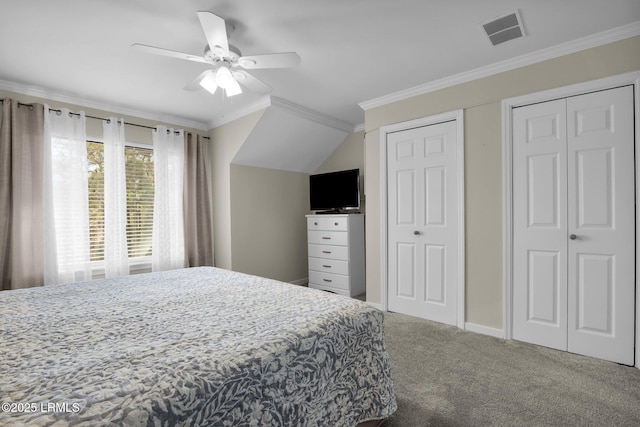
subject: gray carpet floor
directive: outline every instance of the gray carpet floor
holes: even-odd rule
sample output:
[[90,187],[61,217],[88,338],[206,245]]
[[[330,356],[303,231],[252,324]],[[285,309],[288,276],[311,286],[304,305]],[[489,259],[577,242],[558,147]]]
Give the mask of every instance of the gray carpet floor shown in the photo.
[[398,406],[396,413],[384,423],[382,427],[457,426],[640,426],[640,370],[635,368],[511,340],[504,340],[465,331],[458,328],[395,313],[385,313],[385,337],[392,364],[392,373]]

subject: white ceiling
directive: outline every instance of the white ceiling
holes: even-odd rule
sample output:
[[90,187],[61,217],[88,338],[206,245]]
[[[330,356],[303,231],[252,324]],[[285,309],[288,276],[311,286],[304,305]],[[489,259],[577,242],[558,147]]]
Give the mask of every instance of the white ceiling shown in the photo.
[[[26,0],[22,1],[0,0],[0,83],[14,83],[20,87],[33,87],[44,93],[70,97],[165,117],[169,116],[199,123],[204,129],[239,110],[246,109],[260,100],[259,96],[248,93],[225,99],[219,94],[213,96],[205,92],[186,92],[181,88],[205,69],[207,65],[147,54],[130,48],[132,43],[141,43],[200,55],[206,43],[196,13],[208,9],[236,26],[229,40],[246,55],[294,51],[303,59],[297,69],[255,70],[254,74],[273,88],[272,96],[354,125],[363,124],[364,116],[360,103],[430,82],[640,21],[640,0],[413,0],[191,0],[169,1],[143,0]],[[480,24],[517,9],[520,13],[528,36],[493,48],[482,33]]]

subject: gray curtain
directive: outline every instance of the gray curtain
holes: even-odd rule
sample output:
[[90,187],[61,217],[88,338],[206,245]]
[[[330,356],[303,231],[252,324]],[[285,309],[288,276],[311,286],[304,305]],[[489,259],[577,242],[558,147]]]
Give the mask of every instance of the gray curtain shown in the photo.
[[42,286],[44,281],[43,206],[43,156],[44,134],[44,106],[40,104],[22,104],[12,99],[4,99],[2,106],[2,116],[0,124],[0,273],[3,290]]
[[185,247],[187,267],[206,266],[213,266],[212,223],[209,190],[209,185],[206,168],[207,150],[207,144],[202,136],[189,133],[185,133],[185,160],[184,183],[184,211]]

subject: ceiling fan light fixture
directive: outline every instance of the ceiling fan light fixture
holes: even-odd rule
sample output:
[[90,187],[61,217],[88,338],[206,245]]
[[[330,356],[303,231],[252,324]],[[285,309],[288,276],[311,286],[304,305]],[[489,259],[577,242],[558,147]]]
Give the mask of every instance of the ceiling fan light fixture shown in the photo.
[[221,87],[226,89],[227,85],[228,87],[234,79],[228,67],[223,65],[219,67],[216,71],[215,82],[216,80],[217,85]]
[[242,93],[242,90],[240,86],[237,81],[234,80],[232,84],[225,88],[226,95],[230,97],[230,96],[234,96]]
[[217,85],[225,89],[227,96],[233,96],[242,93],[242,91],[238,83],[233,76],[229,68],[225,65],[219,67],[216,71],[215,80]]
[[200,86],[212,94],[216,94],[215,93],[218,87],[218,85],[216,82],[216,78],[213,73],[210,72],[199,82]]

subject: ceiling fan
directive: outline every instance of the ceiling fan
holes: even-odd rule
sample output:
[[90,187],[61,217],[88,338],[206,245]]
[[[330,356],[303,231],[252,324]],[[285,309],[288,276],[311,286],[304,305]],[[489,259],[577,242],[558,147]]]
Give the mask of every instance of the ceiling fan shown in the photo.
[[202,87],[214,95],[218,87],[222,88],[229,97],[242,93],[241,84],[250,90],[260,93],[268,93],[272,88],[244,70],[295,67],[301,62],[298,53],[291,52],[246,56],[242,56],[239,50],[228,43],[227,26],[224,19],[208,11],[199,11],[197,14],[205,35],[208,44],[205,47],[203,56],[199,56],[146,45],[134,43],[133,47],[149,53],[208,64],[211,68],[203,72],[185,86],[184,90],[196,90]]

